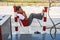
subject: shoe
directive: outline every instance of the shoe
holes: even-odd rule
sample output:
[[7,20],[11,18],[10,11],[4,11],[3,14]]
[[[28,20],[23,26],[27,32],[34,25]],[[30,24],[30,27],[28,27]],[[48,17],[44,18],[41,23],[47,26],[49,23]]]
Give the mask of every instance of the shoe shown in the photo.
[[41,34],[41,33],[37,31],[35,32],[33,33],[35,34]]

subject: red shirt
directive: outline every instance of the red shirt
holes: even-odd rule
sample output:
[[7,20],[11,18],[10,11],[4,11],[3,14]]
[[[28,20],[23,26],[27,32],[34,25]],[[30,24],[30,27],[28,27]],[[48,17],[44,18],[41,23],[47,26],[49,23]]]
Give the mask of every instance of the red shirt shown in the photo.
[[[27,20],[25,19],[23,20],[21,20],[21,21],[23,25],[23,26],[27,26],[28,24],[28,18]],[[23,13],[19,13],[18,11],[18,14],[22,14],[23,16]]]

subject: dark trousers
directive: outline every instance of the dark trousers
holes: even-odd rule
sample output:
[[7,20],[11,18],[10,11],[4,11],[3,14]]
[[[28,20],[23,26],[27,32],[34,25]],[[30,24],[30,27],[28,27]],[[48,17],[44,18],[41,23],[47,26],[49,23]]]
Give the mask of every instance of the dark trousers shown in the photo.
[[32,23],[33,19],[34,18],[42,20],[43,17],[40,13],[36,14],[33,13],[29,16],[28,21],[28,26]]

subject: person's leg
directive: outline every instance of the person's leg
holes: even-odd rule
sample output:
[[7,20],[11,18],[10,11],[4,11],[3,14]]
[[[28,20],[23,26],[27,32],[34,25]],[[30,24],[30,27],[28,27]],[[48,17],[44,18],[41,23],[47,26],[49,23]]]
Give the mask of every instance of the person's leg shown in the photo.
[[28,27],[32,22],[33,18],[33,14],[31,14],[28,19]]
[[33,13],[29,16],[28,21],[28,27],[32,22],[33,18],[40,19],[41,21],[43,17],[40,13],[36,14]]
[[[43,15],[40,14],[42,13],[37,13],[39,14],[34,14],[33,17],[34,18],[41,20],[42,20],[43,16]],[[35,15],[35,16],[34,17],[34,15]]]

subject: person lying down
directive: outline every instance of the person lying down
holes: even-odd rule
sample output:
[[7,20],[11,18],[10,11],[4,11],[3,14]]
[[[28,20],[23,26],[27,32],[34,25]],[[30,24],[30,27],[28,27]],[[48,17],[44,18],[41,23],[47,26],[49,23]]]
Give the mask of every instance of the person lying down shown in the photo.
[[16,7],[17,15],[18,17],[19,15],[19,18],[21,21],[24,27],[25,26],[30,26],[30,25],[32,22],[34,18],[41,20],[43,19],[44,13],[43,12],[41,13],[36,14],[32,13],[30,15],[28,19],[25,12],[21,7],[22,6],[18,6]]

